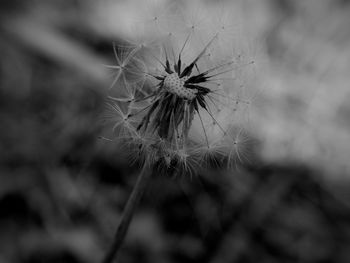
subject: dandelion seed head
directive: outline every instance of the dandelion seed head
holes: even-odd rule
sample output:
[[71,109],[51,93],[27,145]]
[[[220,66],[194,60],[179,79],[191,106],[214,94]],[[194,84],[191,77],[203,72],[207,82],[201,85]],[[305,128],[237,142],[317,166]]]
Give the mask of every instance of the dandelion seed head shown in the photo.
[[[241,56],[228,46],[229,38],[223,38],[231,28],[224,17],[225,21],[210,18],[208,10],[200,9],[196,10],[192,7],[201,5],[201,1],[195,1],[185,6],[190,8],[179,11],[180,17],[176,23],[167,23],[172,19],[167,19],[169,9],[165,7],[149,12],[149,18],[146,23],[153,24],[159,38],[150,39],[147,44],[140,37],[136,44],[126,49],[114,47],[116,64],[110,68],[115,71],[116,78],[113,82],[112,89],[117,90],[110,106],[117,117],[113,118],[113,130],[118,131],[117,135],[125,139],[137,154],[138,158],[150,163],[162,165],[168,169],[178,169],[188,171],[205,163],[209,163],[217,165],[239,159],[244,160],[241,150],[243,142],[232,132],[240,123],[242,105],[248,105],[240,92],[242,85],[238,80],[243,74],[244,66]],[[215,25],[216,29],[208,33]],[[218,22],[213,25],[212,21]]]
[[185,88],[185,83],[188,78],[188,77],[179,78],[179,77],[177,73],[174,73],[170,74],[164,78],[164,89],[169,92],[181,98],[192,100],[195,98],[198,91],[194,89],[191,89]]

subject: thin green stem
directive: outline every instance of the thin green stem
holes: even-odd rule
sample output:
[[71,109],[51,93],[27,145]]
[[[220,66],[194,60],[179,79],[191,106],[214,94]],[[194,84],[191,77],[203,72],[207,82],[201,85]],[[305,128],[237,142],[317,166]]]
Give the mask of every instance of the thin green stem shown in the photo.
[[122,217],[117,230],[112,244],[110,248],[103,259],[102,263],[112,263],[117,259],[118,253],[123,243],[129,227],[131,221],[135,210],[138,205],[147,185],[147,183],[151,177],[152,169],[145,163],[138,177],[137,181],[129,198],[123,212]]

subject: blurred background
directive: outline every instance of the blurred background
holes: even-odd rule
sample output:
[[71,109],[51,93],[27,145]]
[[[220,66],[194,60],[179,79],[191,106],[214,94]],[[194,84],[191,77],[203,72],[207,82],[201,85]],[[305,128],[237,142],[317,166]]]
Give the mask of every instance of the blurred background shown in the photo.
[[[185,13],[194,26],[213,14],[219,4],[233,13],[227,19],[238,26],[233,29],[232,41],[244,47],[247,56],[255,59],[254,75],[243,76],[254,94],[247,119],[250,144],[247,160],[234,169],[227,171],[209,170],[192,177],[177,177],[155,176],[136,214],[120,256],[121,262],[350,262],[350,59],[350,0],[277,0],[197,1],[194,10],[191,1],[179,1],[170,3],[191,13],[172,12],[179,20]],[[124,205],[136,180],[139,167],[131,164],[119,144],[98,139],[102,133],[101,118],[107,92],[113,78],[104,65],[114,62],[112,43],[123,43],[153,37],[152,30],[134,31],[135,25],[154,17],[169,20],[166,8],[170,1],[80,0],[59,1],[49,0],[1,0],[0,8],[0,262],[31,262],[99,262],[110,244]]]

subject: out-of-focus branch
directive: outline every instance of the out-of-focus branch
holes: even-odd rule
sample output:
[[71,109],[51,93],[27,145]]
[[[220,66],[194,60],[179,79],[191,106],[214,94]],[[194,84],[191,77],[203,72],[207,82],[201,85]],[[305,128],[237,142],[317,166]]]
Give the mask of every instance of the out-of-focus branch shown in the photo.
[[54,28],[39,23],[30,18],[11,18],[5,20],[1,27],[8,35],[25,46],[42,55],[70,67],[78,73],[85,75],[88,79],[97,83],[101,83],[103,85],[98,85],[98,91],[101,92],[107,86],[108,79],[106,70],[103,66],[103,64],[108,64],[104,59],[94,54],[86,47],[77,41],[69,38]]

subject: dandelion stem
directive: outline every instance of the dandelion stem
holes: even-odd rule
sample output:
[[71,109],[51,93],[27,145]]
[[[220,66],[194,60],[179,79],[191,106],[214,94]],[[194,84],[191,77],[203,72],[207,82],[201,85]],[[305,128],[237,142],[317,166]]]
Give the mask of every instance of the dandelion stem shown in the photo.
[[106,254],[102,262],[103,263],[112,263],[117,259],[118,253],[123,243],[129,227],[131,221],[135,210],[138,205],[147,185],[147,183],[151,177],[152,172],[148,165],[145,163],[138,177],[137,181],[129,198],[123,212],[122,217],[117,230],[112,244],[109,250]]

